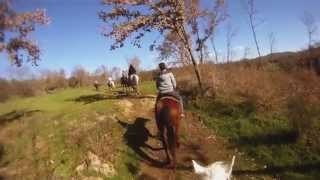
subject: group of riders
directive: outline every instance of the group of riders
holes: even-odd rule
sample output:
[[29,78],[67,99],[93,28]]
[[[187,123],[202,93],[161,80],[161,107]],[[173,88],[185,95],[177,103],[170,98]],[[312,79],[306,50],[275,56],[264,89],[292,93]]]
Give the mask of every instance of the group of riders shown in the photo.
[[[183,102],[181,97],[177,91],[177,86],[175,78],[172,72],[169,71],[166,64],[162,62],[158,65],[159,69],[159,72],[156,78],[156,85],[158,92],[157,100],[156,102],[163,97],[167,97],[168,96],[176,99],[180,102],[181,114],[182,118],[184,116],[183,109]],[[135,93],[139,94],[139,77],[137,74],[136,68],[132,65],[130,64],[128,71],[128,74],[126,71],[122,71],[122,75],[120,81],[121,85],[125,91],[126,90],[132,88]],[[107,80],[107,85],[110,89],[115,88],[115,83],[111,76]],[[97,91],[100,85],[99,83],[96,79],[93,83]]]
[[[124,91],[126,91],[132,88],[138,94],[139,94],[138,85],[139,81],[139,77],[137,74],[137,72],[133,65],[131,65],[130,64],[128,73],[127,75],[126,71],[122,71],[122,75],[120,80],[121,86],[122,86]],[[106,84],[109,89],[111,89],[115,88],[115,82],[112,77],[108,77]],[[98,91],[99,89],[100,84],[98,80],[95,80],[93,84],[96,90]]]

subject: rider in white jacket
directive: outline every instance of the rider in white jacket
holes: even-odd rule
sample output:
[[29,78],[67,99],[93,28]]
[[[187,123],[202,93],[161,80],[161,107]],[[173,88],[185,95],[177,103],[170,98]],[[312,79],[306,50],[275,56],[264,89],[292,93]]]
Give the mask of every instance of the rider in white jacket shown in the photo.
[[167,95],[172,96],[176,98],[180,101],[181,111],[182,112],[181,115],[183,118],[184,114],[183,101],[181,97],[177,91],[176,90],[176,81],[174,76],[173,73],[168,71],[165,63],[160,63],[159,66],[160,72],[156,80],[156,84],[158,91],[158,95],[157,100],[162,97]]

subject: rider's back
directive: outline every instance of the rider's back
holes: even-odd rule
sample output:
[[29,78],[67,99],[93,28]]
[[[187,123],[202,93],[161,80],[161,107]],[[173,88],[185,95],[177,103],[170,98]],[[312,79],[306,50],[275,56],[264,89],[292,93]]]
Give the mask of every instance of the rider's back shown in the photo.
[[160,73],[157,79],[157,88],[160,94],[168,93],[173,92],[176,87],[176,82],[174,76],[171,72],[167,72],[165,71]]

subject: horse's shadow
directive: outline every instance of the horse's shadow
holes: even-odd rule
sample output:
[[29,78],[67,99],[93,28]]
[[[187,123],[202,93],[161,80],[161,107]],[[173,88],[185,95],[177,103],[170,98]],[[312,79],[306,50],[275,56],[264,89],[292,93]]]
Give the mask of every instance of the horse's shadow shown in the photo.
[[144,161],[150,165],[156,167],[162,167],[167,163],[156,159],[152,157],[147,153],[146,149],[148,149],[152,151],[156,151],[163,150],[163,148],[162,147],[158,148],[153,147],[148,144],[147,143],[148,139],[151,138],[155,138],[145,126],[148,121],[150,121],[151,120],[147,119],[139,117],[131,124],[118,120],[118,122],[122,127],[126,128],[126,131],[123,136],[124,140],[129,147]]

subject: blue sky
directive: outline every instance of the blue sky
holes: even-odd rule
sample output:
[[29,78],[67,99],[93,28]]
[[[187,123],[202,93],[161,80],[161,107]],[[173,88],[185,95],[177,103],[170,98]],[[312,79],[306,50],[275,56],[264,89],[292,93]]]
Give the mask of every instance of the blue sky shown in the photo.
[[[104,38],[101,34],[103,23],[98,19],[97,12],[103,8],[99,0],[13,0],[15,8],[20,11],[29,11],[38,8],[45,8],[52,20],[51,24],[45,27],[39,27],[32,37],[37,40],[42,50],[40,67],[33,68],[36,72],[40,69],[56,69],[63,68],[70,72],[75,66],[80,65],[92,71],[101,64],[103,64],[110,68],[116,66],[122,68],[126,68],[127,64],[127,59],[134,56],[138,56],[142,61],[142,68],[147,69],[155,67],[156,62],[154,61],[157,56],[156,52],[150,52],[147,43],[141,48],[136,48],[128,44],[123,48],[111,51],[109,49],[112,40]],[[277,38],[276,51],[291,51],[298,50],[306,46],[307,40],[304,27],[299,19],[306,9],[315,16],[317,21],[320,22],[319,0],[257,0],[257,7],[261,16],[266,22],[257,29],[259,40],[261,44],[264,54],[268,52],[267,34],[273,30]],[[240,0],[229,0],[229,8],[230,20],[235,29],[237,29],[237,35],[233,42],[233,46],[235,53],[235,58],[242,56],[244,47],[251,47],[251,57],[256,55],[252,38],[248,23],[247,17],[244,11]],[[223,24],[217,32],[216,44],[222,55],[225,50],[225,33]],[[0,60],[0,76],[6,76],[7,70],[10,65],[7,60]],[[153,33],[143,41],[150,42],[159,35]],[[2,53],[0,59],[7,59]]]

